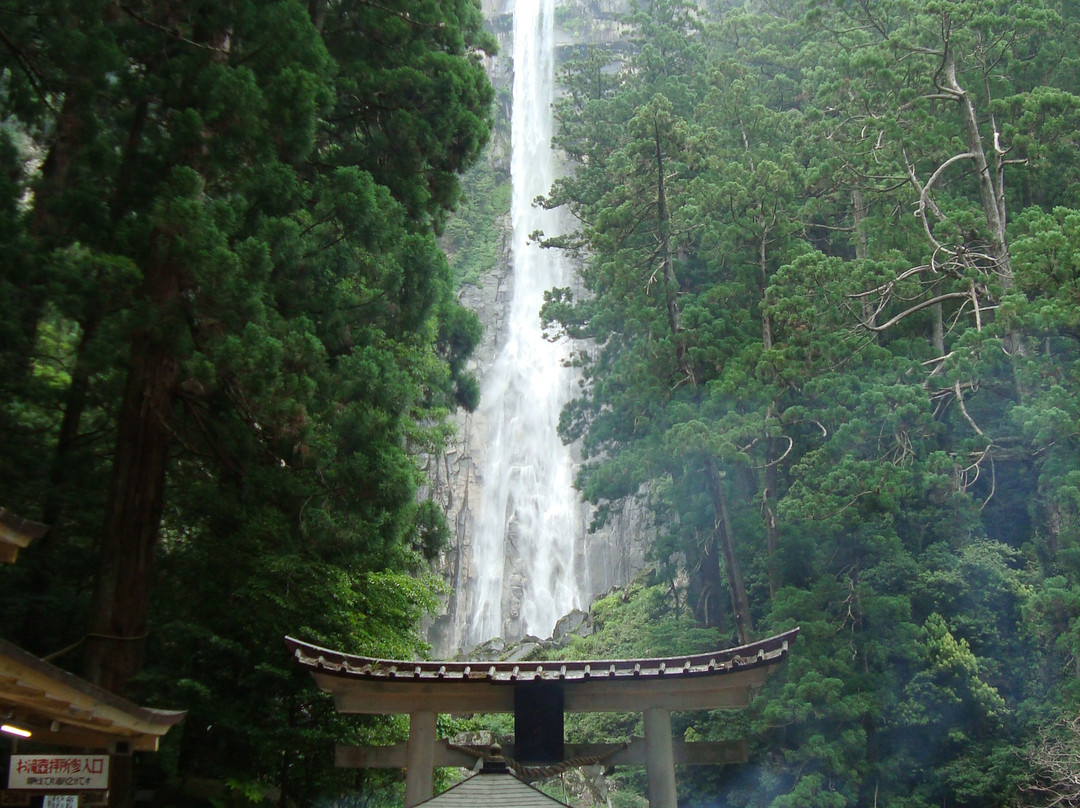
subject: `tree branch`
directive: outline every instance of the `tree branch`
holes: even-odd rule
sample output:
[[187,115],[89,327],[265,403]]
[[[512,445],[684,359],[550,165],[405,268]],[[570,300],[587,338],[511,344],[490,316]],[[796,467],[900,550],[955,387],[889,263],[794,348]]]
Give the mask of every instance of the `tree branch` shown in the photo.
[[885,323],[878,326],[874,326],[867,324],[862,324],[867,328],[875,332],[882,332],[895,325],[907,317],[917,312],[934,304],[945,300],[961,298],[969,300],[971,296],[969,292],[954,292],[940,295],[918,303],[895,316]]
[[229,49],[195,41],[183,36],[176,31],[146,18],[125,4],[118,3],[119,8],[138,22],[163,33],[175,40],[194,47],[223,55],[228,55]]
[[0,40],[14,56],[16,62],[27,78],[35,93],[50,111],[58,115],[59,111],[55,108],[49,99],[42,85],[42,77],[33,66],[28,57],[15,44],[1,28],[0,31]]

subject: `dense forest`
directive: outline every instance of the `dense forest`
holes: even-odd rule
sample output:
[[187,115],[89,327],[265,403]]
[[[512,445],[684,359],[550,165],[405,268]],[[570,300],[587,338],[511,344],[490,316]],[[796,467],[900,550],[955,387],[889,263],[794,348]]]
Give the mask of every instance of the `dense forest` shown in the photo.
[[[686,653],[802,627],[789,663],[746,712],[678,715],[688,740],[751,739],[751,764],[680,771],[680,802],[686,806],[962,808],[1080,805],[1080,7],[1070,0],[758,0],[721,4],[642,0],[626,18],[618,45],[577,48],[564,70],[556,140],[569,169],[541,203],[570,211],[578,229],[537,237],[576,258],[581,284],[551,291],[541,317],[551,330],[580,340],[581,394],[563,414],[562,434],[585,454],[578,486],[603,517],[627,496],[645,498],[659,528],[652,567],[635,586],[595,603],[592,636],[575,638],[565,653],[586,657]],[[436,604],[439,585],[428,564],[447,540],[443,514],[425,499],[421,458],[444,446],[451,412],[478,400],[464,363],[481,336],[476,317],[456,303],[454,274],[436,242],[460,196],[459,174],[480,158],[491,128],[492,91],[482,65],[495,46],[471,0],[173,0],[21,0],[0,5],[0,505],[51,528],[0,575],[0,635],[139,702],[189,711],[160,754],[139,761],[139,784],[167,804],[395,804],[395,774],[333,769],[333,743],[399,741],[400,723],[340,718],[284,653],[284,634],[379,657],[423,655],[417,623]],[[581,720],[569,732],[620,738],[635,730],[632,716]],[[610,798],[619,806],[643,805],[640,774],[618,772]]]
[[[292,632],[325,644],[401,658],[422,652],[416,621],[435,601],[437,583],[425,566],[447,536],[439,509],[417,497],[424,477],[417,457],[443,446],[448,412],[476,403],[476,386],[463,364],[481,334],[477,318],[456,303],[452,274],[435,238],[460,195],[459,174],[477,159],[489,136],[493,93],[482,62],[495,45],[473,0],[229,0],[225,2],[158,2],[154,0],[22,0],[0,4],[0,441],[0,506],[50,526],[48,534],[0,572],[0,631],[6,639],[141,703],[189,711],[164,753],[146,759],[137,787],[151,790],[169,781],[216,803],[248,804],[270,784],[280,805],[305,804],[353,786],[364,775],[333,769],[333,742],[392,733],[392,724],[344,723],[290,661],[282,639]],[[159,790],[163,804],[180,805],[185,797]]]
[[800,625],[803,631],[783,677],[742,716],[692,716],[683,724],[699,738],[752,737],[754,765],[681,775],[685,805],[930,807],[1078,804],[1080,676],[1080,262],[1080,9],[1072,2],[785,0],[715,5],[659,0],[638,4],[618,47],[581,48],[566,68],[556,141],[573,166],[543,202],[572,212],[576,232],[546,235],[546,245],[579,256],[581,288],[551,291],[543,320],[590,346],[578,354],[585,385],[561,421],[564,438],[580,440],[587,458],[577,483],[601,513],[626,496],[646,496],[661,528],[653,573],[635,597],[615,596],[596,605],[600,633],[578,644],[579,652],[662,653],[705,641],[695,633],[710,627],[725,645]]

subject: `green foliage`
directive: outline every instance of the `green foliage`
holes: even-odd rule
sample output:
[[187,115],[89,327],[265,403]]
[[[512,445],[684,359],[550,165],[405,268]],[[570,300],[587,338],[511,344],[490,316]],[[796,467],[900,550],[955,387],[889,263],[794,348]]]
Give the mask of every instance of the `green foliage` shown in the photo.
[[448,221],[440,241],[449,258],[457,285],[468,284],[479,285],[486,274],[495,268],[502,256],[511,201],[511,187],[508,172],[489,151],[487,157],[476,164],[463,178],[463,201],[456,213]]
[[640,580],[626,589],[615,592],[594,602],[590,610],[595,631],[587,637],[574,636],[563,656],[572,659],[595,659],[673,656],[701,652],[717,647],[720,639],[716,630],[698,627],[685,603],[685,593],[667,583],[649,584]]
[[[549,325],[594,342],[581,360],[586,384],[562,416],[563,436],[583,441],[580,489],[606,515],[626,496],[646,496],[658,526],[655,583],[687,581],[683,605],[700,625],[718,628],[721,642],[752,632],[803,627],[787,669],[738,723],[756,742],[753,766],[688,774],[681,805],[961,806],[1011,805],[1029,774],[1019,753],[1040,724],[1076,710],[1078,537],[1076,295],[1076,80],[1063,66],[1075,63],[1076,8],[1052,3],[887,3],[645,4],[628,18],[629,42],[622,51],[587,50],[568,65],[557,142],[577,163],[552,189],[547,204],[567,206],[581,226],[546,242],[580,256],[585,295],[552,289],[543,312]],[[593,648],[648,650],[672,605],[655,595],[642,614],[601,601]],[[707,717],[693,725],[704,736],[720,737],[721,718]]]
[[[291,665],[281,639],[292,633],[332,646],[403,657],[425,653],[415,629],[439,590],[425,565],[447,541],[446,521],[435,504],[417,499],[423,479],[419,456],[443,445],[452,409],[476,404],[476,384],[464,366],[480,335],[478,321],[454,298],[455,280],[435,237],[460,195],[458,175],[479,159],[490,129],[492,92],[480,60],[494,48],[475,3],[252,2],[156,5],[38,0],[0,9],[5,48],[0,56],[0,303],[9,314],[0,328],[0,478],[5,507],[51,525],[50,534],[0,573],[3,635],[40,654],[70,647],[62,662],[147,703],[188,710],[188,720],[159,761],[161,779],[217,781],[203,798],[219,804],[252,804],[277,788],[279,804],[308,804],[358,789],[385,801],[393,780],[333,770],[332,743],[402,736],[394,722],[345,722]],[[101,647],[121,634],[135,655]]]

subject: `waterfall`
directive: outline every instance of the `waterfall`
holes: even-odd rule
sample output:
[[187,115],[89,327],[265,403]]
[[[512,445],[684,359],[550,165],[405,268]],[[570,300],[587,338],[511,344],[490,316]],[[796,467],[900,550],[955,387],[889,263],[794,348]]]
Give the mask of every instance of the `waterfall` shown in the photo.
[[550,636],[558,617],[581,605],[588,585],[575,561],[584,531],[579,495],[572,487],[574,460],[556,433],[560,411],[572,394],[573,372],[565,365],[570,349],[566,343],[545,341],[538,321],[544,290],[568,284],[568,272],[558,250],[543,250],[527,237],[538,229],[550,234],[560,231],[555,214],[533,205],[533,200],[548,191],[555,177],[555,161],[550,145],[553,124],[551,106],[554,91],[553,0],[516,0],[514,11],[513,96],[511,135],[513,291],[504,342],[484,380],[478,421],[487,426],[482,441],[487,451],[479,480],[482,490],[472,537],[471,574],[465,599],[464,633],[456,645],[468,648],[493,637]]

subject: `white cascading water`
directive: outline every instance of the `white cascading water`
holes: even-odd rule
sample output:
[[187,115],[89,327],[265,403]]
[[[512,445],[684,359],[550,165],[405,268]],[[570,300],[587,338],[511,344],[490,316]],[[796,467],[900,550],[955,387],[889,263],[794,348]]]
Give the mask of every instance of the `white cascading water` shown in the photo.
[[513,293],[505,341],[483,383],[480,414],[487,427],[483,495],[474,529],[464,648],[495,637],[550,636],[558,618],[580,605],[586,585],[575,568],[575,556],[583,530],[578,493],[572,488],[574,459],[557,434],[558,415],[571,394],[572,372],[566,365],[570,346],[545,340],[538,319],[545,289],[567,285],[567,271],[557,250],[543,250],[527,237],[537,229],[551,234],[559,230],[555,214],[532,204],[535,197],[547,193],[555,177],[555,162],[551,147],[554,82],[553,0],[516,0],[514,11],[512,154]]

